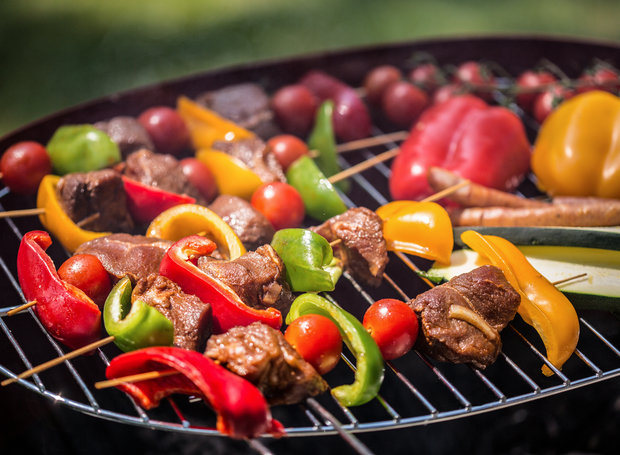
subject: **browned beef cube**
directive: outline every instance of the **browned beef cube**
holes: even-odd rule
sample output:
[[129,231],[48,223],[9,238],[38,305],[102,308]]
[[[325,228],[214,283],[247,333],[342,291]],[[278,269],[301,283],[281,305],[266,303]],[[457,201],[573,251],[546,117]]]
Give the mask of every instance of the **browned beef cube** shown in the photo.
[[286,177],[276,157],[270,148],[261,139],[255,138],[253,139],[245,139],[231,142],[227,141],[215,141],[212,148],[223,152],[240,160],[244,163],[260,178],[263,183],[269,183],[278,181],[282,182],[286,182]]
[[130,154],[141,149],[154,150],[154,145],[149,135],[142,125],[135,118],[127,116],[118,116],[105,121],[101,121],[94,124],[95,127],[105,132],[118,146],[122,154],[124,159]]

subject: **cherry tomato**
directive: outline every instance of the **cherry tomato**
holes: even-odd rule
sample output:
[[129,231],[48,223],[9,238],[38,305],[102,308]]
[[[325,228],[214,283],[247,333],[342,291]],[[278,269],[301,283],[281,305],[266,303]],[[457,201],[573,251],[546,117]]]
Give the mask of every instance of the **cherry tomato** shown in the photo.
[[448,84],[439,88],[435,91],[433,95],[432,104],[439,104],[444,102],[456,96],[462,95],[470,92],[464,87],[459,84]]
[[363,83],[366,93],[366,98],[371,104],[380,105],[384,93],[388,86],[402,79],[402,72],[397,67],[390,65],[384,65],[372,69],[366,76]]
[[31,194],[37,191],[39,184],[45,175],[51,174],[52,170],[51,160],[47,151],[43,145],[33,141],[24,141],[15,144],[7,149],[0,160],[0,171],[2,174],[3,183],[12,191],[19,194]]
[[398,126],[404,128],[409,128],[429,104],[429,99],[424,91],[407,81],[399,81],[390,85],[385,91],[382,100],[382,107],[384,112],[389,119]]
[[325,316],[310,314],[295,319],[286,329],[284,336],[288,343],[309,363],[315,368],[321,376],[334,368],[340,359],[342,348],[342,338],[338,328],[334,322]]
[[617,94],[620,87],[620,77],[618,73],[612,69],[604,66],[599,66],[585,72],[579,78],[579,85],[577,89],[577,93],[582,93],[593,90],[600,90],[607,91],[614,94]]
[[110,278],[108,273],[98,258],[95,256],[87,254],[80,254],[69,257],[58,269],[58,276],[64,281],[75,286],[80,289],[87,295],[102,309],[106,299],[111,290],[112,286]]
[[273,137],[267,141],[267,145],[271,148],[283,170],[286,171],[291,164],[302,156],[308,153],[308,147],[304,141],[293,135],[287,134]]
[[557,80],[556,76],[547,71],[539,71],[527,70],[520,74],[516,81],[516,85],[519,91],[515,101],[524,111],[531,112],[533,107],[534,102],[537,96],[545,86],[554,82]]
[[458,66],[454,76],[454,82],[461,83],[470,86],[475,93],[484,99],[488,100],[493,97],[489,88],[493,86],[495,82],[495,78],[490,69],[484,65],[474,61],[467,61]]
[[445,78],[438,66],[432,63],[425,63],[416,67],[410,71],[408,77],[411,82],[431,94],[433,93],[441,86],[445,83]]
[[293,134],[304,138],[310,131],[314,123],[315,116],[318,105],[318,101],[310,90],[302,84],[293,84],[281,88],[274,94],[271,100],[271,106],[277,121],[281,128],[287,133]]
[[256,190],[252,196],[251,201],[252,206],[265,215],[272,224],[276,230],[288,228],[295,228],[300,226],[305,216],[305,210],[302,198],[297,190],[289,184],[281,182],[272,182],[261,186]]
[[409,351],[415,343],[418,332],[418,321],[414,311],[405,303],[399,300],[393,299],[384,299],[376,302],[368,308],[364,316],[363,321],[363,325],[373,338],[379,347],[384,359],[388,360],[400,357]]
[[575,95],[575,91],[567,87],[560,84],[555,84],[537,96],[534,102],[532,113],[535,119],[540,123],[544,121],[550,113],[556,109],[559,104]]
[[185,149],[189,144],[190,138],[189,131],[182,117],[174,109],[164,106],[158,106],[145,110],[138,118],[138,122],[144,127],[154,143],[157,152],[166,154],[177,155]]
[[197,188],[204,198],[210,203],[215,199],[219,192],[215,178],[210,169],[202,162],[195,158],[189,157],[183,159],[179,162],[183,172],[193,186]]

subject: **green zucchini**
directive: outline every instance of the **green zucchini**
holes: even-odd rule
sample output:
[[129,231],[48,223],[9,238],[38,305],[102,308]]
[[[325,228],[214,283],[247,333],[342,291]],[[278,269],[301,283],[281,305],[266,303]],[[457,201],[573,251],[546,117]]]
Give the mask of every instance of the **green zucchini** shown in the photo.
[[[620,251],[607,249],[561,246],[532,246],[526,245],[518,247],[535,269],[552,282],[586,273],[586,277],[566,282],[557,286],[562,291],[577,309],[620,310]],[[448,280],[457,275],[468,272],[483,264],[476,252],[467,249],[453,251],[450,266],[443,266],[436,264],[426,272],[420,274],[434,281],[443,279]]]
[[620,251],[620,227],[596,228],[550,227],[459,227],[454,229],[454,236],[455,246],[466,247],[460,239],[461,233],[467,230],[474,230],[483,235],[493,235],[501,237],[516,245],[574,246]]

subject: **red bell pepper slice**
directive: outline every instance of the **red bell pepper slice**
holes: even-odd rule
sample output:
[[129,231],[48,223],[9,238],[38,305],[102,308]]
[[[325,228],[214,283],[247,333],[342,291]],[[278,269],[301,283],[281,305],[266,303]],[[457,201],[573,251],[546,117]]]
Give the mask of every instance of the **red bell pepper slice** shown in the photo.
[[199,256],[208,255],[215,250],[216,244],[210,240],[200,236],[194,235],[179,240],[169,248],[160,265],[160,275],[167,277],[179,285],[185,293],[196,295],[203,301],[211,304],[213,312],[213,333],[218,334],[223,333],[236,326],[246,326],[258,321],[278,330],[282,324],[282,313],[273,307],[265,310],[254,309],[245,304],[241,298],[227,285],[215,279],[198,268],[196,262]]
[[476,183],[503,191],[513,191],[523,179],[530,167],[530,146],[523,125],[518,116],[506,108],[497,106],[491,107],[479,98],[471,95],[465,95],[456,97],[427,109],[413,127],[409,136],[401,146],[401,151],[393,161],[389,186],[393,200],[421,200],[433,194],[427,180],[427,169],[432,166],[442,167]]
[[27,300],[37,302],[34,308],[41,322],[53,337],[70,348],[75,349],[85,346],[100,339],[101,333],[101,313],[97,305],[80,289],[60,279],[52,260],[45,251],[52,243],[50,235],[44,231],[32,231],[25,234],[22,239],[19,247],[17,261],[17,270],[19,283]]
[[126,194],[127,207],[132,217],[137,223],[142,224],[149,223],[164,211],[172,207],[183,204],[192,204],[196,202],[195,198],[189,196],[184,194],[180,195],[141,183],[123,176],[124,187]]
[[266,432],[278,437],[284,435],[284,428],[277,420],[273,419],[266,401],[260,391],[248,381],[218,365],[208,358],[197,352],[173,347],[151,347],[120,355],[112,360],[106,371],[106,378],[111,379],[154,371],[174,369],[182,373],[138,382],[121,384],[116,387],[131,395],[138,404],[147,410],[156,407],[162,399],[174,393],[178,393],[199,396],[208,402],[218,415],[217,420],[217,430],[234,438],[249,438],[256,437]]

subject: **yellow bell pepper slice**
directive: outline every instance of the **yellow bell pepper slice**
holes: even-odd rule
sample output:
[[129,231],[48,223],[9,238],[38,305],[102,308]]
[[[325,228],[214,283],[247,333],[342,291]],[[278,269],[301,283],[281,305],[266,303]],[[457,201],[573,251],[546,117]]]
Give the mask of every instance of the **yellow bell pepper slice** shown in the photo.
[[263,181],[242,161],[223,152],[211,149],[201,149],[196,152],[196,158],[207,166],[211,171],[216,181],[220,194],[234,195],[249,201],[256,189],[262,185]]
[[229,225],[225,222],[214,212],[206,207],[194,204],[183,204],[171,208],[163,212],[152,221],[146,232],[147,237],[155,237],[167,240],[177,241],[188,236],[198,234],[206,237],[216,243],[220,253],[231,260],[237,258],[246,253],[245,248],[238,237]]
[[[546,349],[549,362],[559,370],[575,350],[578,342],[580,331],[578,317],[572,304],[559,290],[535,269],[517,247],[510,242],[500,237],[480,234],[474,231],[470,230],[462,233],[461,238],[465,244],[503,271],[506,278],[522,297],[518,312],[524,320],[535,328],[541,337]],[[554,373],[545,364],[541,370],[548,377]]]
[[441,264],[449,264],[454,244],[452,223],[445,209],[438,204],[433,202],[394,201],[379,208],[376,212],[383,221],[383,234],[389,251],[396,251],[410,254],[436,261]]
[[97,232],[84,230],[77,226],[63,210],[59,203],[56,193],[56,187],[61,177],[49,174],[45,176],[40,183],[37,196],[37,207],[45,209],[45,212],[38,216],[45,229],[59,241],[69,253],[73,253],[81,244],[99,237],[111,234],[111,232]]
[[251,138],[255,137],[255,134],[224,118],[208,108],[202,106],[186,97],[182,96],[177,99],[177,110],[185,122],[189,130],[192,143],[194,149],[205,148],[210,148],[216,140],[232,141]]

